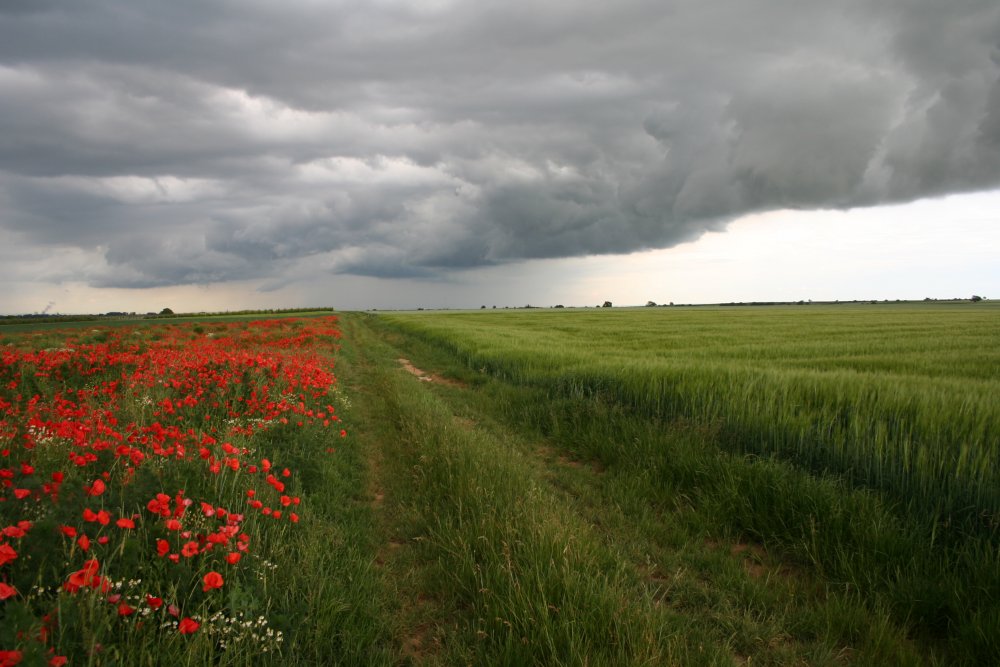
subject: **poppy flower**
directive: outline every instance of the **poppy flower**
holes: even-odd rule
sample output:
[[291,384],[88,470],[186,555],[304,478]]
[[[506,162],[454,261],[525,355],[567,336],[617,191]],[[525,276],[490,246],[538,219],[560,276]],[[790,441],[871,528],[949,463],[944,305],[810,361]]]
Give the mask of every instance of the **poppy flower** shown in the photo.
[[203,591],[207,592],[207,591],[220,588],[223,586],[224,581],[222,575],[215,571],[211,571],[203,577]]
[[154,609],[158,609],[162,606],[163,602],[162,598],[152,596],[147,593],[146,600],[147,604],[150,608]]
[[48,663],[49,667],[64,667],[68,662],[67,656],[56,655],[49,659]]
[[23,657],[23,653],[21,651],[13,650],[7,651],[0,651],[0,667],[12,667],[20,663]]
[[200,624],[189,617],[185,617],[179,622],[178,631],[182,634],[191,634],[199,630]]
[[135,613],[136,609],[124,602],[118,605],[117,611],[119,616],[128,616]]
[[106,592],[110,589],[110,582],[97,574],[99,569],[99,563],[97,559],[93,559],[85,562],[83,568],[71,574],[62,587],[67,591],[73,593],[77,592],[80,588],[86,586]]
[[5,542],[0,545],[0,566],[16,559],[17,557],[17,552]]
[[85,494],[89,496],[98,496],[104,493],[106,486],[103,480],[97,478],[92,484],[84,487]]
[[0,600],[4,600],[17,595],[18,592],[15,587],[14,587],[0,581]]

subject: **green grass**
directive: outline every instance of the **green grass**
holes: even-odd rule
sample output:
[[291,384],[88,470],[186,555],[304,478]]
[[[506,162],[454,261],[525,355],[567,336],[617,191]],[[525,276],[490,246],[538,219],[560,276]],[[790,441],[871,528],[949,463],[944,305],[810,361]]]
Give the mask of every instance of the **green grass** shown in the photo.
[[[998,421],[998,309],[949,305],[945,307],[844,307],[384,314],[368,323],[403,347],[465,378],[479,392],[493,386],[476,415],[487,409],[509,434],[531,432],[576,457],[597,461],[634,490],[612,501],[622,508],[657,498],[664,511],[687,507],[707,530],[761,543],[872,610],[882,610],[916,640],[958,663],[985,664],[1000,658],[1000,583],[996,528],[998,480],[995,437]],[[680,445],[662,435],[682,427],[699,434],[695,444]]]

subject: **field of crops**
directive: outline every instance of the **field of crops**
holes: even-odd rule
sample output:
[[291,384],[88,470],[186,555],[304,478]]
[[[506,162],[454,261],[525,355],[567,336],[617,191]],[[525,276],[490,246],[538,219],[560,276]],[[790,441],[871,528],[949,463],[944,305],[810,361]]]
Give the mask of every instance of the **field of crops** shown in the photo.
[[732,436],[732,446],[751,453],[780,455],[820,470],[837,472],[857,483],[893,492],[901,501],[940,515],[942,521],[969,521],[969,527],[1000,535],[1000,330],[1000,308],[950,305],[929,307],[828,307],[660,309],[412,314],[381,317],[450,349],[470,365],[519,383],[548,387],[554,395],[599,395],[648,416],[684,416],[704,422],[721,422]]
[[280,650],[291,628],[271,616],[285,613],[276,598],[284,577],[273,572],[299,525],[301,463],[329,457],[332,447],[316,445],[343,432],[333,405],[336,386],[330,358],[339,338],[334,317],[204,324],[53,329],[3,336],[0,369],[0,614],[0,664],[106,664],[166,662],[207,665],[216,651],[228,651],[236,662]]
[[991,303],[426,312],[213,319],[0,327],[0,664],[422,665],[482,664],[537,665],[1000,665],[1000,309]]
[[[562,437],[575,454],[607,464],[656,456],[655,450],[639,445],[638,423],[667,427],[681,419],[712,431],[704,456],[689,465],[709,473],[688,487],[709,503],[728,498],[718,520],[745,535],[777,546],[877,605],[885,605],[919,634],[946,637],[975,661],[995,657],[1000,624],[1000,307],[979,304],[877,305],[603,309],[379,314],[380,324],[460,360],[469,369],[531,392],[532,400],[510,410],[548,435]],[[607,412],[608,429],[592,421],[583,429],[576,415],[599,409]],[[718,468],[718,456],[743,458],[744,464]],[[754,477],[764,465],[794,472]],[[733,479],[720,484],[712,475]]]

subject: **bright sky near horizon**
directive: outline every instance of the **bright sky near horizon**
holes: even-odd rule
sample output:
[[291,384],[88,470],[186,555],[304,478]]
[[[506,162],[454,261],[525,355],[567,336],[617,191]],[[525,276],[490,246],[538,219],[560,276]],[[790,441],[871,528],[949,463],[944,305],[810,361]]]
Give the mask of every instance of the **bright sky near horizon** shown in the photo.
[[572,305],[857,299],[1000,297],[1000,5],[991,0],[846,0],[840,3],[782,0],[567,2],[421,0],[200,2],[10,0],[0,10],[0,313],[229,310],[317,305],[345,309]]

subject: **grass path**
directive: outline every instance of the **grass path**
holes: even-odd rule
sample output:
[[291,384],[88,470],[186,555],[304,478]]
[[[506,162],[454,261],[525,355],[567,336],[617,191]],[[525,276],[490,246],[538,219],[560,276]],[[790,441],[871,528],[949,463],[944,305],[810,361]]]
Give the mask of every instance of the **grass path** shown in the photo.
[[400,664],[609,664],[751,665],[938,664],[931,646],[910,641],[885,610],[849,588],[825,578],[810,562],[773,544],[766,545],[716,519],[719,509],[699,493],[701,475],[730,472],[740,461],[706,461],[712,432],[683,423],[655,425],[656,433],[621,433],[618,449],[655,441],[656,449],[617,458],[602,455],[585,440],[615,438],[598,425],[619,423],[614,415],[575,413],[575,425],[565,421],[540,430],[534,420],[524,418],[524,391],[467,371],[439,352],[382,329],[360,314],[343,317],[344,343],[337,373],[351,401],[352,440],[366,456],[363,501],[370,518],[371,555],[384,623],[393,637],[382,661]]

